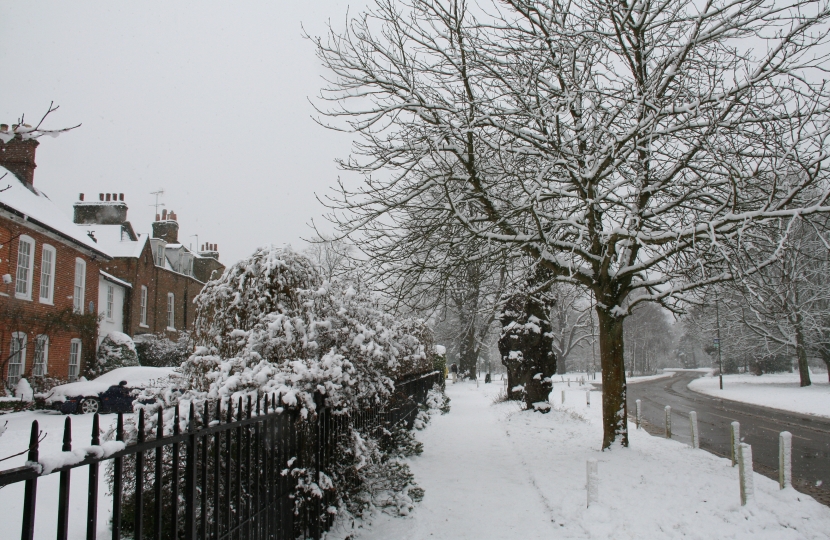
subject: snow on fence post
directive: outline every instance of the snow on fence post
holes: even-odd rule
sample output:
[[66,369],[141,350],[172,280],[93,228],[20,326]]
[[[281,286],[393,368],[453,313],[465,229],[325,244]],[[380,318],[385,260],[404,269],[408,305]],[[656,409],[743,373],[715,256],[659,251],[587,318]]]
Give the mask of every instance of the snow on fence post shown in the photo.
[[565,400],[565,390],[562,390],[561,393],[561,402],[564,406]]
[[691,441],[691,447],[695,449],[699,449],[699,443],[698,426],[697,415],[695,411],[691,411],[689,417],[690,421]]
[[665,435],[669,440],[672,436],[671,419],[671,406],[665,406]]
[[780,432],[779,439],[779,481],[780,489],[785,489],[792,486],[792,465],[791,461],[792,447],[792,435],[789,431]]
[[588,407],[592,406],[591,405],[591,403],[590,390],[586,391],[586,402]]
[[738,451],[739,453],[739,477],[740,485],[741,505],[744,506],[754,499],[754,481],[753,476],[752,453],[751,446],[740,442]]
[[598,462],[594,459],[589,459],[587,462],[587,479],[586,483],[587,497],[587,506],[591,506],[593,504],[598,503]]
[[738,462],[739,458],[740,430],[740,423],[734,420],[731,424],[731,452],[732,464],[733,468]]
[[637,429],[640,429],[640,419],[642,418],[643,406],[642,408],[643,404],[638,398],[637,403]]

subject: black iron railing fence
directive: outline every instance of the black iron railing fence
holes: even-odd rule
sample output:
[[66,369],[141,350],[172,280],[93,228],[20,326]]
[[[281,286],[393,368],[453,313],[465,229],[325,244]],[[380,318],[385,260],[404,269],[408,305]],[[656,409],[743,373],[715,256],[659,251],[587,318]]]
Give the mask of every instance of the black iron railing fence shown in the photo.
[[[336,460],[337,438],[348,434],[350,425],[364,433],[402,423],[410,430],[432,384],[440,383],[443,373],[429,372],[397,383],[393,397],[385,403],[348,415],[328,408],[322,395],[317,396],[318,415],[303,420],[297,410],[278,408],[279,396],[268,395],[255,399],[207,402],[199,411],[191,403],[184,431],[176,407],[172,435],[164,436],[164,413],[159,410],[155,423],[156,437],[145,441],[145,411],[137,412],[137,441],[108,455],[101,445],[98,415],[93,418],[92,445],[83,461],[58,467],[47,474],[60,474],[57,512],[36,512],[38,478],[44,475],[38,464],[40,447],[38,422],[33,420],[27,466],[0,471],[0,487],[25,481],[21,535],[22,540],[34,540],[38,520],[57,519],[57,540],[68,540],[70,476],[73,469],[89,467],[89,487],[87,495],[86,540],[96,540],[99,504],[99,468],[102,462],[112,462],[112,540],[124,538],[163,540],[195,539],[238,540],[317,538],[331,526],[335,514],[327,511],[332,503],[330,492],[297,509],[293,495],[299,480],[285,470],[307,470],[318,484]],[[71,419],[66,419],[62,451],[72,451]],[[124,441],[124,417],[118,414],[115,440]]]

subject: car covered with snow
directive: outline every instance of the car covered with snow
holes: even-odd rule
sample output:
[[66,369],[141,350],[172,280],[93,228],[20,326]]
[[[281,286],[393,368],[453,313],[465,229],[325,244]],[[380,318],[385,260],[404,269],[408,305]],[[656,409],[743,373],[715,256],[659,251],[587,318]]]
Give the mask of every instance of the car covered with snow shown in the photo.
[[44,394],[37,396],[44,399],[47,405],[65,414],[88,414],[97,413],[132,412],[136,396],[145,388],[156,386],[169,385],[170,380],[180,376],[174,368],[166,368],[139,366],[135,367],[126,367],[115,369],[92,380],[82,380],[58,386]]

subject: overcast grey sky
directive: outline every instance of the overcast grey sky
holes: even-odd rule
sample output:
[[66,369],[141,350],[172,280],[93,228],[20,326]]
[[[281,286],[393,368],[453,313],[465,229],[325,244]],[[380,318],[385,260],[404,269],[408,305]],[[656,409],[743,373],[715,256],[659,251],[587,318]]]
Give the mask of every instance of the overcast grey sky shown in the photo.
[[211,242],[219,244],[220,259],[228,265],[265,244],[304,246],[301,238],[310,237],[309,220],[320,221],[323,209],[313,196],[334,184],[339,173],[333,160],[348,155],[350,136],[325,130],[312,122],[313,109],[306,99],[318,93],[322,74],[311,42],[302,38],[301,23],[312,35],[324,32],[327,19],[342,27],[348,9],[353,13],[365,3],[331,0],[250,2],[130,2],[6,1],[0,4],[0,122],[13,123],[24,112],[27,120],[38,120],[53,99],[60,108],[43,127],[56,128],[82,123],[83,127],[54,139],[44,137],[38,150],[35,185],[47,193],[69,216],[78,193],[123,192],[129,207],[129,218],[137,232],[148,232],[153,216],[151,192],[163,188],[165,208],[177,212],[182,243]]

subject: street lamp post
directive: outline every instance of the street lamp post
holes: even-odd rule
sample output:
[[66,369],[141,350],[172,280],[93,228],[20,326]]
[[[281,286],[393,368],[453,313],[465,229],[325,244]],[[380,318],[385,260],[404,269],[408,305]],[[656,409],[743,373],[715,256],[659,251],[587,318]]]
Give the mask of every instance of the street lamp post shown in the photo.
[[719,375],[719,382],[720,390],[723,390],[723,371],[721,351],[720,335],[719,314],[719,302],[717,292],[716,293],[716,330],[717,336],[716,341],[716,345],[718,353]]

